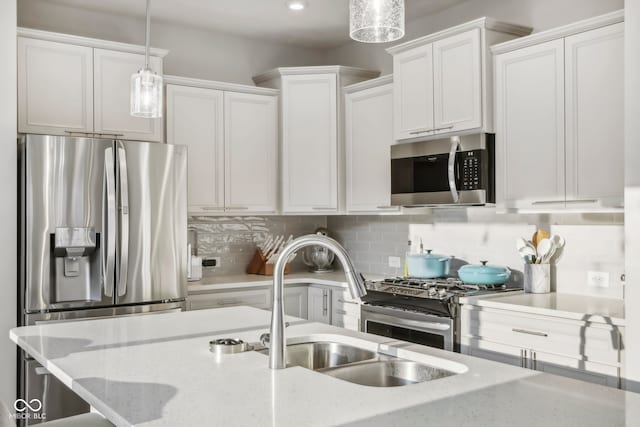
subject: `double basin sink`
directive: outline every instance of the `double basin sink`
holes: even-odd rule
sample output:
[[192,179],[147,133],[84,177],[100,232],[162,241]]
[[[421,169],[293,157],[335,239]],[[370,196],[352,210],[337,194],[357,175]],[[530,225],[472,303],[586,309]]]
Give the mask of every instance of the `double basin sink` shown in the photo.
[[[457,374],[455,372],[413,361],[379,353],[346,344],[334,342],[303,342],[305,343],[288,344],[287,349],[287,366],[298,366],[353,383],[367,386],[380,387],[388,387],[403,386],[447,377]],[[264,354],[268,354],[269,349],[259,351]]]

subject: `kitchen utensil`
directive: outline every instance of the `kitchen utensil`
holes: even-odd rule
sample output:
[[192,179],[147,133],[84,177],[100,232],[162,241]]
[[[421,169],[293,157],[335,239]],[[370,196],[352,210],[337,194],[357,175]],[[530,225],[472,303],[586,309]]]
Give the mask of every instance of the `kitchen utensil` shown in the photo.
[[537,251],[531,246],[529,245],[525,245],[525,246],[520,249],[519,248],[519,253],[526,263],[533,263],[536,259],[537,255]]
[[549,239],[545,238],[540,241],[537,247],[537,252],[536,263],[539,264],[544,263],[546,258],[548,263],[548,258],[551,251],[553,247],[553,245]]
[[541,240],[548,238],[549,238],[549,232],[545,230],[538,230],[533,234],[531,242],[534,246],[535,247],[537,247]]
[[426,254],[413,254],[407,256],[407,264],[409,277],[418,278],[436,278],[445,277],[449,274],[450,262],[451,257],[437,254],[431,254],[432,250],[428,249]]
[[271,235],[260,245],[260,249],[261,249],[263,253],[265,253],[267,249],[272,242],[273,240],[273,236]]
[[274,242],[271,247],[267,252],[265,255],[265,256],[267,259],[271,257],[276,250],[277,249],[284,238],[283,236],[279,236],[277,237],[276,237]]
[[554,252],[549,258],[549,263],[556,263],[561,258],[565,244],[566,243],[564,238],[558,235],[552,235],[550,238],[554,247]]
[[511,277],[511,271],[506,267],[491,265],[487,265],[487,261],[481,261],[482,265],[463,265],[458,271],[458,275],[461,280],[466,283],[482,285],[502,285]]

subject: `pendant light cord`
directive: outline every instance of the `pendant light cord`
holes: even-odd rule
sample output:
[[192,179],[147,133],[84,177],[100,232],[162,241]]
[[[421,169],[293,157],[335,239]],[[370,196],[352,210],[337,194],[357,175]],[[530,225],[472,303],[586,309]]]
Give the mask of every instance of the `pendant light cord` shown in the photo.
[[149,69],[150,42],[150,28],[151,24],[150,19],[150,6],[151,0],[146,0],[146,27],[145,50],[145,69]]

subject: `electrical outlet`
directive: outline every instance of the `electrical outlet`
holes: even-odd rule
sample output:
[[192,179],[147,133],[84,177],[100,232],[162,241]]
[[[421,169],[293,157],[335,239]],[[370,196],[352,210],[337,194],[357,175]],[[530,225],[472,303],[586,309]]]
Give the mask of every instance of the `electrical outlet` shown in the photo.
[[389,256],[388,259],[388,263],[389,267],[398,268],[402,267],[401,266],[401,258],[399,257]]
[[221,263],[221,258],[219,257],[209,257],[203,259],[202,264],[203,267],[220,267]]
[[592,271],[587,271],[587,282],[589,287],[608,288],[609,286],[610,279],[610,275],[608,272]]

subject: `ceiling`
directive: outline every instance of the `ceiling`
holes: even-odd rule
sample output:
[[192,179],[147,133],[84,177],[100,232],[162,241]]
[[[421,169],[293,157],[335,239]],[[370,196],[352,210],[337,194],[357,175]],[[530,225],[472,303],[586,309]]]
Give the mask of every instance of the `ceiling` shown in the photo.
[[[306,10],[298,12],[290,11],[286,6],[286,0],[153,0],[151,4],[152,10],[152,19],[227,33],[313,48],[329,48],[338,46],[349,41],[348,30],[348,0],[307,0]],[[51,3],[128,16],[145,17],[145,0],[43,0]],[[465,0],[405,0],[407,21],[440,11]]]

